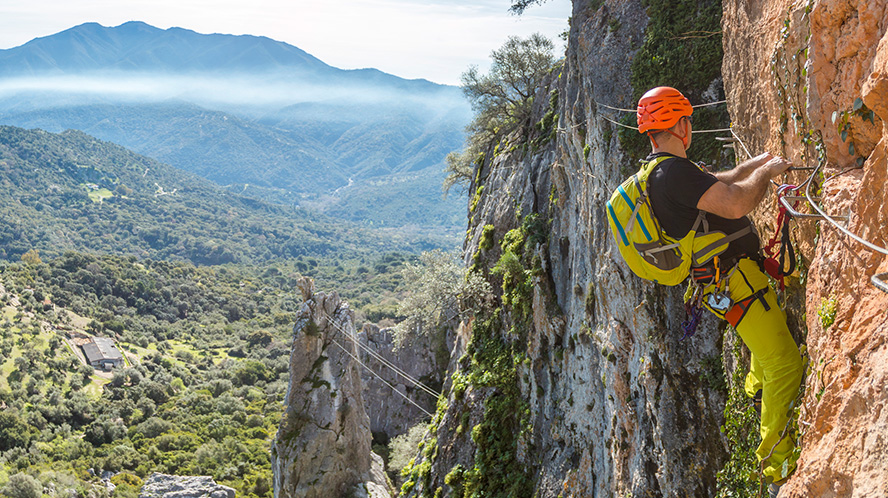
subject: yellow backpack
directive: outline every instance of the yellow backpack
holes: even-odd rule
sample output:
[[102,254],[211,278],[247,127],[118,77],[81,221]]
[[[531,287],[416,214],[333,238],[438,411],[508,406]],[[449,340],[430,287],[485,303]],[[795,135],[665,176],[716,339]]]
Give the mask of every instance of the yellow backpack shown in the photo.
[[607,203],[608,219],[620,253],[632,271],[641,278],[672,286],[682,283],[690,272],[690,268],[704,266],[727,249],[729,243],[751,231],[750,226],[729,235],[719,231],[710,231],[705,212],[701,211],[687,235],[679,240],[674,239],[665,234],[653,213],[648,192],[648,176],[664,160],[673,156],[660,156],[643,165],[638,172],[626,180],[615,190]]

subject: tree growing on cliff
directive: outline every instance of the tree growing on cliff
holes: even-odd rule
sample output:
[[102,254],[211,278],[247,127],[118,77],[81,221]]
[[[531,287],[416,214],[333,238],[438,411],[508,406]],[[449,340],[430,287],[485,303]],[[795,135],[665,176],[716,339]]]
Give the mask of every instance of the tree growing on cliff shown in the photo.
[[509,37],[503,46],[491,53],[491,65],[488,74],[482,74],[477,66],[471,66],[461,76],[463,91],[475,112],[475,117],[466,129],[469,136],[465,151],[452,153],[447,158],[447,171],[449,175],[445,183],[445,191],[454,185],[468,186],[472,179],[473,166],[479,154],[484,153],[497,144],[507,135],[531,124],[533,97],[542,80],[552,69],[555,62],[553,42],[538,32],[527,38]]
[[407,297],[400,303],[398,312],[407,317],[394,328],[395,341],[399,344],[412,334],[421,333],[427,334],[439,328],[458,321],[490,305],[492,294],[489,283],[475,272],[467,272],[464,266],[458,263],[454,255],[437,250],[421,254],[419,264],[407,264],[403,271],[407,289]]

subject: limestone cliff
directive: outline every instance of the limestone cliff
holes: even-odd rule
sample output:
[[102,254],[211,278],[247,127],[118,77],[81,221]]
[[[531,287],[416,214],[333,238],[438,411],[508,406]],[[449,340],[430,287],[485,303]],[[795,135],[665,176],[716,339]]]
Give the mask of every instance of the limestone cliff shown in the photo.
[[[660,4],[629,0],[575,1],[566,58],[535,95],[537,126],[487,152],[470,189],[469,228],[464,249],[467,266],[486,275],[499,291],[500,308],[467,324],[472,336],[419,455],[408,470],[402,496],[601,496],[726,496],[734,468],[728,454],[738,442],[722,430],[732,373],[746,368],[733,334],[712,319],[704,322],[696,336],[681,341],[682,289],[657,286],[634,277],[619,259],[602,209],[611,192],[633,168],[631,137],[618,141],[619,129],[604,118],[620,118],[601,104],[630,109],[640,89],[632,86],[677,83],[641,77],[629,68],[641,52],[649,69],[675,55],[646,52]],[[828,213],[851,214],[847,228],[879,245],[886,246],[886,95],[888,85],[885,1],[725,1],[722,23],[724,95],[721,77],[696,81],[695,103],[727,97],[729,114],[719,128],[732,122],[744,149],[784,154],[802,167],[822,165],[827,177],[851,166],[863,166],[823,183],[823,177],[813,178]],[[870,284],[870,275],[888,270],[887,258],[858,244],[820,220],[793,221],[794,240],[802,257],[801,271],[791,280],[784,297],[794,337],[808,343],[812,365],[802,411],[802,452],[799,471],[785,488],[784,496],[886,496],[886,347],[888,295]],[[717,28],[696,29],[684,21],[714,2],[670,3],[676,11],[663,43],[684,47],[688,40],[720,35]],[[776,208],[771,195],[754,215],[763,238],[772,235]],[[809,171],[792,173],[786,182],[802,183]],[[678,71],[705,74],[690,66]]]
[[282,498],[322,498],[369,495],[378,498],[389,497],[381,460],[370,452],[371,439],[369,419],[364,408],[361,379],[354,338],[353,313],[337,294],[316,293],[310,278],[300,281],[304,300],[294,328],[295,335],[290,363],[290,380],[285,400],[286,410],[272,447],[272,464],[274,479],[274,496]]

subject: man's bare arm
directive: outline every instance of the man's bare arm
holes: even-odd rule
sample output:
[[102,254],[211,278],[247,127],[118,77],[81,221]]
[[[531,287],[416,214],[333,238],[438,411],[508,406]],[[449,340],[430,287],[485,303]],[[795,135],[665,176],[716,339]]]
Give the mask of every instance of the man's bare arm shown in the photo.
[[765,153],[743,162],[731,170],[715,173],[714,176],[725,184],[732,184],[741,181],[746,178],[763,164],[774,157],[770,153]]
[[[782,158],[768,155],[767,159],[748,171],[741,180],[731,183],[727,183],[721,180],[712,185],[703,195],[697,203],[698,209],[715,214],[724,218],[733,219],[741,218],[753,210],[763,197],[772,178],[781,174],[789,168],[792,164]],[[758,156],[756,160],[763,156]]]

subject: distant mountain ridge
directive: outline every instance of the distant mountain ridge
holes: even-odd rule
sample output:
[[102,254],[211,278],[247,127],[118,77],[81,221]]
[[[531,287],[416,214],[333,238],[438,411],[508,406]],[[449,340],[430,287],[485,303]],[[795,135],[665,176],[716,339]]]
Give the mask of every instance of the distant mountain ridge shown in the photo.
[[37,38],[20,46],[0,51],[0,76],[41,76],[106,71],[183,73],[217,73],[282,71],[308,77],[338,78],[343,81],[365,81],[392,85],[404,90],[414,89],[420,91],[449,88],[423,79],[408,80],[373,69],[342,70],[327,64],[297,47],[262,36],[217,34],[202,34],[186,29],[175,27],[164,30],[139,21],[131,21],[115,27],[106,27],[96,23],[84,23],[53,35]]
[[446,154],[462,146],[470,111],[458,88],[420,80],[407,80],[373,69],[343,70],[328,65],[299,48],[264,37],[247,35],[201,34],[182,28],[160,29],[135,20],[112,28],[89,22],[0,52],[0,123],[55,132],[76,129],[115,143],[263,200],[309,206],[349,220],[376,225],[460,226],[464,202],[458,195],[443,200],[439,194]]

